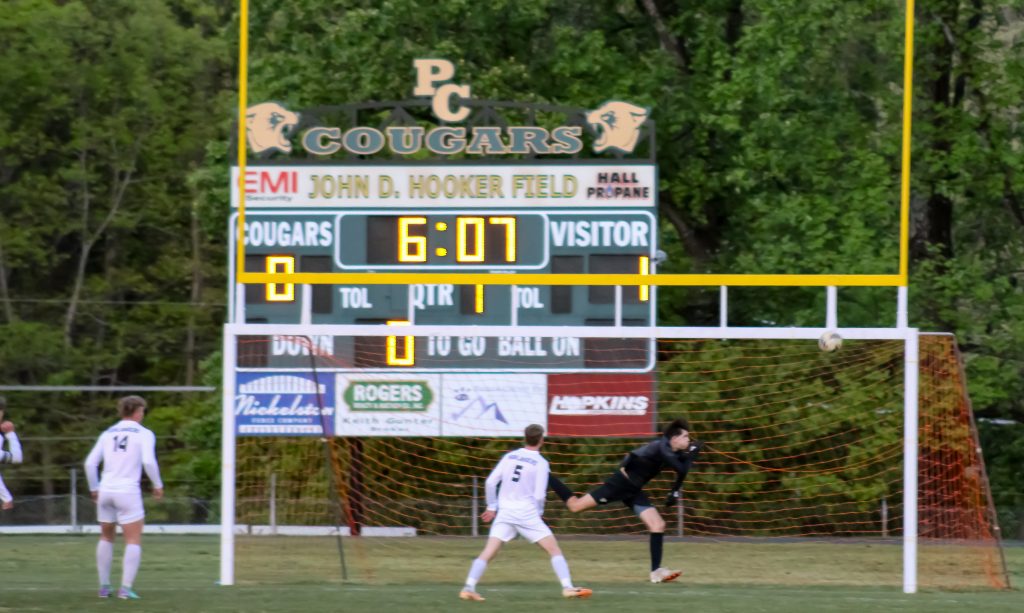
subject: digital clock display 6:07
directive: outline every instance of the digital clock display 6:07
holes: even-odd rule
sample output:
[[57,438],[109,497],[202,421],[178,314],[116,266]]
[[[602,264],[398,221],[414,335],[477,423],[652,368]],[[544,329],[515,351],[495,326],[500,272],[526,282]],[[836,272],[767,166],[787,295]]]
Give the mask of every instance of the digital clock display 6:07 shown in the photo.
[[539,269],[548,262],[547,217],[541,214],[482,212],[471,211],[463,213],[415,213],[395,215],[375,214],[346,214],[339,221],[339,263],[346,268],[402,268],[406,269],[431,268],[458,269],[486,268],[491,269]]

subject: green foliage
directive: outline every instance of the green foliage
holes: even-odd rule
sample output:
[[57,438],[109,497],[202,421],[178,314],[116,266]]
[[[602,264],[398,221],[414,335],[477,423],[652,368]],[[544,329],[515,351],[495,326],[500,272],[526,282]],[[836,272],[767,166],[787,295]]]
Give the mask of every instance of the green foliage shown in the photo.
[[[249,100],[280,100],[292,108],[411,97],[412,59],[427,56],[451,58],[477,98],[545,101],[588,108],[615,96],[652,107],[658,130],[663,247],[669,272],[894,273],[897,266],[903,42],[902,3],[727,0],[694,3],[555,0],[506,0],[491,2],[396,0],[251,1]],[[0,24],[0,266],[0,380],[13,383],[184,383],[198,380],[201,360],[217,352],[223,310],[228,151],[236,92],[237,3],[226,0],[11,0]],[[956,333],[963,345],[974,409],[980,416],[1024,422],[1024,172],[1020,100],[1024,98],[1024,39],[1020,9],[993,0],[918,3],[912,175],[911,325]],[[179,437],[171,470],[208,498],[215,488],[219,399],[168,398],[176,416],[157,420],[162,433]],[[823,291],[736,288],[730,294],[731,324],[821,325]],[[111,398],[16,395],[28,434],[93,433],[108,418]],[[717,324],[717,290],[662,288],[659,315],[661,323]],[[896,319],[892,290],[842,289],[840,318],[843,325],[892,325]],[[986,450],[992,467],[1010,466],[1020,434],[988,436]],[[998,500],[1016,500],[1020,481],[993,467],[993,485]],[[800,484],[826,490],[836,482]],[[78,463],[70,453],[57,463]]]

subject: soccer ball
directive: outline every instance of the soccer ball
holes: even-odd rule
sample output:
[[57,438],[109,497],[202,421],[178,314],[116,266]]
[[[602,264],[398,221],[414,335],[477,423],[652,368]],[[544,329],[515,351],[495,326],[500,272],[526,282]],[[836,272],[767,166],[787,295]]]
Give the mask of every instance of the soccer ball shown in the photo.
[[833,352],[841,348],[843,340],[841,336],[838,333],[829,331],[821,335],[818,341],[818,345],[821,350],[827,352]]

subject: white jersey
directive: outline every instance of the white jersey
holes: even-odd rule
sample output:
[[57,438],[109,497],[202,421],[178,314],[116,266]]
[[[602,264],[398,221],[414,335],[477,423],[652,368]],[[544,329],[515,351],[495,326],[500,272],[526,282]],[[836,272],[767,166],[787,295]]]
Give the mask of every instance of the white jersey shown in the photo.
[[[136,421],[122,420],[101,434],[96,444],[85,461],[85,470],[91,491],[118,493],[141,493],[140,480],[143,467],[154,488],[160,489],[163,487],[155,454],[155,435]],[[98,474],[98,468],[101,462],[103,466],[102,478]]]
[[[522,448],[504,455],[487,479],[485,488],[488,510],[497,511],[502,514],[510,513],[518,516],[529,515],[542,515],[550,471],[548,462],[538,451]],[[500,493],[497,491],[500,482]]]
[[[22,449],[18,438],[15,432],[10,432],[5,435],[0,433],[0,464],[8,463],[15,464],[20,464],[23,460]],[[13,497],[0,477],[0,501],[5,503],[13,501]],[[4,441],[6,439],[7,450],[2,449]]]
[[[6,463],[19,464],[23,462],[23,454],[19,439],[16,433],[12,431],[6,434],[0,433],[0,464]],[[6,440],[7,451],[2,449],[4,440]]]

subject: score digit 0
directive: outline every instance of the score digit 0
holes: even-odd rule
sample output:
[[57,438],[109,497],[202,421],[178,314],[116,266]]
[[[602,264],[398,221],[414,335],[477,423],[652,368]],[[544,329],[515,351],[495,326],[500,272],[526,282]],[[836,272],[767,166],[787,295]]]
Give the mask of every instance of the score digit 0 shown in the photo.
[[[386,336],[386,363],[390,366],[415,366],[415,337],[411,336],[403,336],[403,356],[398,355],[398,336]],[[389,326],[406,326],[411,324],[406,320],[390,320],[385,323]]]
[[[265,298],[267,302],[293,302],[295,299],[295,293],[294,284],[290,283],[283,284],[265,284]],[[295,272],[295,257],[288,255],[272,255],[266,257],[266,271],[272,273],[282,273],[291,274]]]

